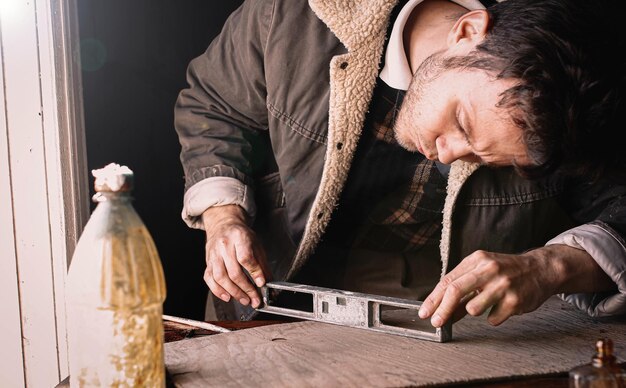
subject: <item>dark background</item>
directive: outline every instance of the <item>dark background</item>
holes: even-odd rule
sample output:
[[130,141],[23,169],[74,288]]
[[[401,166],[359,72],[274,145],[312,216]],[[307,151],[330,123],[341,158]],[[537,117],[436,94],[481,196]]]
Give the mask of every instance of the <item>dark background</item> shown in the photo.
[[[112,162],[126,165],[135,172],[134,206],[154,238],[164,268],[168,294],[163,308],[166,314],[202,319],[208,290],[202,279],[204,268],[204,232],[187,228],[180,216],[184,186],[183,173],[179,158],[180,147],[173,125],[173,109],[178,93],[186,87],[185,70],[190,60],[201,54],[220,31],[226,18],[241,4],[242,0],[217,1],[213,0],[79,0],[78,5],[83,89],[88,165],[90,171]],[[93,195],[93,179],[89,173],[91,190]]]

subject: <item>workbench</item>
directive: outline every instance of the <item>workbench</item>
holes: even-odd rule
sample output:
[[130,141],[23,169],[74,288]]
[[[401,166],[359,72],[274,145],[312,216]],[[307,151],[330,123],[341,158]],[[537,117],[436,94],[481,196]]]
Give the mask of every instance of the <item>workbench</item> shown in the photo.
[[291,322],[268,326],[246,328],[238,331],[167,343],[165,347],[165,364],[172,381],[177,388],[261,386],[282,387],[357,387],[456,386],[514,387],[535,386],[567,386],[569,370],[579,365],[589,363],[595,351],[595,343],[599,338],[608,337],[614,341],[616,355],[621,362],[626,355],[626,317],[599,320],[592,318],[556,297],[552,297],[534,312],[512,317],[503,324],[496,327],[489,325],[485,317],[466,317],[453,325],[451,341],[442,343],[313,321]]
[[316,322],[285,318],[250,322],[222,321],[210,323],[233,330],[228,333],[219,333],[178,323],[164,321],[167,386],[179,388],[217,386],[325,386],[370,386],[375,387],[422,386],[485,387],[495,388],[534,387],[568,387],[568,371],[574,366],[589,362],[593,354],[595,341],[602,337],[611,338],[615,344],[615,355],[626,368],[626,317],[598,320],[589,317],[554,296],[535,312],[511,318],[498,328],[486,324],[486,317],[467,317],[453,325],[453,340],[443,344]]
[[[569,381],[567,372],[561,372],[552,374],[522,377],[492,381],[473,382],[446,385],[450,387],[459,387],[476,388],[480,387],[491,388],[568,388]],[[165,332],[165,342],[169,343],[187,339],[196,338],[220,334],[220,333],[182,324],[170,322],[164,322]],[[210,321],[210,323],[235,331],[242,330],[271,325],[283,324],[298,321],[291,319],[280,320],[269,320],[244,322],[238,321]],[[177,388],[172,381],[171,375],[167,372],[167,388]]]

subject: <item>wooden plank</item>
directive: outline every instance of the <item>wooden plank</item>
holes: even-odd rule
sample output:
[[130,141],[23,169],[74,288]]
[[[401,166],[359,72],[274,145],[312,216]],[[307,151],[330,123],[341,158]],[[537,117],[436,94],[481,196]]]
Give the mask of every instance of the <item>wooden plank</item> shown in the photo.
[[24,355],[25,385],[35,387],[52,386],[60,381],[54,293],[51,236],[51,227],[59,228],[51,223],[48,196],[49,192],[45,148],[45,132],[43,122],[41,71],[50,70],[39,66],[40,54],[38,44],[37,16],[45,19],[46,15],[36,15],[36,1],[12,0],[7,3],[10,11],[2,14],[2,31],[7,133],[11,176],[15,239],[22,325],[22,343]]
[[[15,236],[13,226],[13,203],[10,178],[9,151],[7,141],[6,110],[4,90],[4,67],[0,59],[0,248],[0,293],[2,300],[1,308],[3,317],[0,321],[0,342],[2,346],[0,350],[0,382],[8,387],[24,387],[23,354],[21,336],[21,326],[15,244]],[[0,13],[0,53],[2,53],[3,42],[2,37],[2,17]]]
[[360,387],[415,386],[496,380],[506,378],[565,372],[578,365],[589,362],[598,336],[608,336],[616,342],[616,355],[626,356],[626,319],[596,321],[554,297],[535,312],[512,318],[498,328],[487,325],[485,317],[467,317],[454,325],[452,341],[444,344],[314,322],[304,322],[270,326],[194,339],[184,340],[166,344],[165,360],[167,368],[176,387],[201,387],[258,386],[287,387],[327,386]]

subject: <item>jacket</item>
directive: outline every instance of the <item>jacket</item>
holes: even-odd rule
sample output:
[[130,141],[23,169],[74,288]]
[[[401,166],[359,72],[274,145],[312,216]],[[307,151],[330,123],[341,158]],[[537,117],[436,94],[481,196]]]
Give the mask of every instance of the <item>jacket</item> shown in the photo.
[[[397,0],[281,0],[248,0],[230,16],[222,32],[211,44],[205,53],[191,62],[188,71],[189,87],[180,93],[175,109],[175,123],[182,149],[181,157],[186,179],[183,217],[191,227],[202,228],[198,215],[211,206],[233,203],[242,206],[255,220],[254,227],[264,243],[275,280],[287,280],[293,277],[315,250],[335,208],[349,170],[379,71],[388,25]],[[617,291],[610,295],[567,295],[568,300],[595,317],[626,313],[626,242],[625,187],[608,182],[594,185],[553,176],[539,181],[529,181],[517,176],[511,168],[489,168],[458,161],[452,164],[449,175],[440,248],[443,275],[466,256],[478,249],[508,253],[517,253],[547,244],[563,243],[587,250],[615,282]]]

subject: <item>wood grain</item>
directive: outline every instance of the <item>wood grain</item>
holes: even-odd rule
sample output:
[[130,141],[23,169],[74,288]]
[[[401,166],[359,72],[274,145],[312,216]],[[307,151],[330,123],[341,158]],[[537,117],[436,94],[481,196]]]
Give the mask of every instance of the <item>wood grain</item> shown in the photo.
[[573,367],[590,361],[595,341],[605,335],[613,339],[617,356],[626,354],[626,318],[601,321],[592,319],[554,297],[535,312],[512,318],[500,327],[489,326],[484,317],[467,317],[453,326],[453,341],[443,344],[315,322],[302,322],[268,326],[166,344],[165,361],[173,382],[178,387],[229,387],[242,386],[303,387],[354,387],[358,386],[377,387],[419,386],[488,381],[565,372]]

